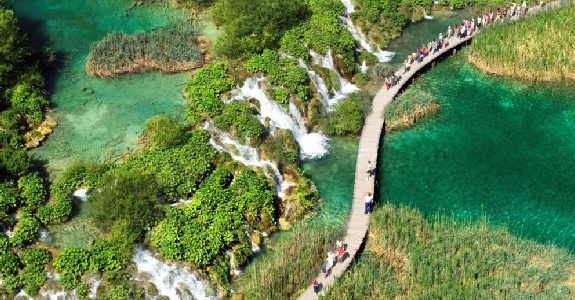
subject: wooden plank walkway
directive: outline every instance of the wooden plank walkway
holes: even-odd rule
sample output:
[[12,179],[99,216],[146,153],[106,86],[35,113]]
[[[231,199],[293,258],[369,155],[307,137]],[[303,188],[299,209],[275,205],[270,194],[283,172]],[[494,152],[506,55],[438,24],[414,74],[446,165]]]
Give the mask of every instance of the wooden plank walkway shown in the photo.
[[[411,66],[410,71],[403,73],[403,67],[400,71],[402,78],[397,85],[387,90],[384,85],[376,94],[372,102],[372,112],[367,116],[360,140],[355,172],[354,191],[352,208],[347,227],[347,231],[342,243],[347,245],[346,251],[347,255],[345,261],[335,265],[329,277],[324,278],[320,270],[316,278],[320,284],[322,292],[333,285],[335,278],[339,277],[350,265],[364,240],[371,215],[364,214],[365,206],[364,196],[366,192],[374,192],[375,177],[367,181],[367,161],[373,161],[375,170],[377,168],[378,154],[380,138],[384,123],[383,112],[385,108],[393,99],[403,87],[419,74],[421,69],[432,63],[437,59],[445,54],[451,53],[461,45],[469,41],[478,31],[472,35],[464,38],[449,37],[449,46],[425,57],[421,63],[414,62]],[[317,298],[311,285],[296,299],[303,300],[309,300]],[[538,6],[529,8],[528,13],[535,13],[542,8]],[[550,7],[559,5],[561,1],[555,1],[546,5]]]

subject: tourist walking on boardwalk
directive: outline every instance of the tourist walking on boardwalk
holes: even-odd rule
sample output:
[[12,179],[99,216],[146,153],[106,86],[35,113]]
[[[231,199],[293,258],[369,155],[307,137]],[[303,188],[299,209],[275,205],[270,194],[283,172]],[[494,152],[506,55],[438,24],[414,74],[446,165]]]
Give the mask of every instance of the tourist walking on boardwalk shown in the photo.
[[335,266],[336,258],[336,254],[330,251],[327,256],[327,262],[328,268],[329,266],[328,273],[334,272],[333,271],[333,267]]
[[336,249],[342,248],[343,250],[343,241],[339,239],[336,241]]
[[365,214],[371,214],[371,210],[373,201],[373,196],[371,192],[367,192],[365,196],[364,195],[365,203]]
[[337,257],[338,263],[344,262],[343,261],[345,254],[345,249],[344,251],[343,247],[339,247],[337,250]]
[[326,264],[324,263],[323,265],[322,263],[321,270],[324,276],[324,278],[328,277],[327,268]]
[[368,176],[366,180],[366,181],[370,181],[369,180],[372,175],[372,162],[370,161],[368,161],[367,166],[367,172]]
[[312,284],[313,290],[316,295],[316,297],[319,292],[319,285],[318,281],[314,278],[312,281]]

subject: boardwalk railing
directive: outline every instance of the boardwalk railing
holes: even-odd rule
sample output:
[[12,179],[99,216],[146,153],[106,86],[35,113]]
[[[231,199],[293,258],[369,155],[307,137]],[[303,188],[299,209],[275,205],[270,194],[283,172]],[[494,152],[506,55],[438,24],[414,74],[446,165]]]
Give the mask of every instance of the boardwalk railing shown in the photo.
[[[367,181],[367,161],[377,162],[380,138],[384,125],[383,113],[384,109],[411,79],[419,74],[420,70],[432,63],[437,59],[449,54],[472,38],[477,32],[472,35],[464,38],[452,37],[448,39],[449,43],[447,47],[425,57],[421,63],[413,62],[409,71],[405,72],[399,82],[388,90],[384,86],[379,90],[373,99],[372,112],[366,117],[360,140],[355,172],[353,203],[350,217],[348,221],[346,236],[342,239],[348,254],[343,262],[335,265],[329,277],[323,278],[321,271],[316,277],[323,291],[333,285],[335,278],[340,276],[350,265],[363,242],[367,231],[370,218],[370,214],[364,214],[365,205],[364,196],[366,192],[374,192],[375,177]],[[314,288],[310,285],[298,298],[300,300],[315,299]],[[555,1],[546,5],[550,7],[559,5],[561,1]],[[529,13],[537,12],[541,7],[534,7],[529,9]]]

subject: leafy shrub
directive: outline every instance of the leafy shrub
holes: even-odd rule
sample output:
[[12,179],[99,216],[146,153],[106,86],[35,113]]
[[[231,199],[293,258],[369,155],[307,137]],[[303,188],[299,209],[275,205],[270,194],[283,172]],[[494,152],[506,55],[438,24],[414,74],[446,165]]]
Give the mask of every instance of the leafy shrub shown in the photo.
[[79,277],[90,267],[89,254],[86,250],[73,247],[64,248],[53,264],[60,275],[60,283],[64,289],[72,289],[80,282]]
[[234,100],[225,105],[221,115],[214,117],[213,121],[215,126],[224,130],[229,131],[233,129],[236,132],[236,136],[244,136],[249,138],[252,140],[252,144],[259,144],[264,131],[264,128],[262,124],[255,115],[254,117],[255,109],[245,102]]
[[177,120],[166,115],[161,114],[150,118],[144,124],[144,133],[149,136],[151,143],[151,148],[155,150],[161,150],[168,149],[181,144],[186,141],[186,134]]
[[311,58],[309,51],[304,42],[304,32],[308,25],[307,22],[303,24],[292,28],[286,31],[280,41],[280,48],[290,55],[296,58],[300,58],[308,62]]
[[45,270],[45,265],[49,263],[51,259],[51,255],[48,250],[36,248],[29,248],[21,255],[21,259],[25,266],[19,274],[21,280],[24,286],[24,290],[27,294],[32,296],[37,294],[41,286],[43,286],[46,281]]
[[245,63],[245,68],[253,72],[263,72],[267,74],[270,83],[283,86],[289,89],[293,93],[298,93],[298,87],[304,85],[307,81],[307,77],[306,70],[303,68],[298,66],[296,61],[292,59],[284,57],[280,57],[276,51],[267,49],[260,55],[254,55]]
[[105,272],[110,271],[114,271],[118,270],[122,268],[122,262],[111,243],[104,239],[97,239],[95,243],[89,247],[90,259],[90,269],[93,270]]
[[369,113],[371,109],[371,102],[372,98],[368,93],[361,91],[352,94],[346,99],[337,104],[333,113],[329,117],[326,123],[324,123],[324,130],[329,133],[341,135],[352,134],[360,134],[365,118]]
[[273,227],[274,207],[272,189],[264,175],[249,168],[241,167],[232,174],[224,168],[218,168],[207,178],[203,181],[199,189],[194,196],[192,203],[181,208],[168,208],[166,217],[155,227],[151,237],[151,242],[166,259],[183,259],[192,263],[199,268],[214,264],[219,257],[226,256],[225,249],[231,248],[236,245],[246,243],[245,234],[245,227],[263,230],[269,230]]
[[105,232],[109,232],[114,223],[118,220],[126,220],[130,225],[130,230],[137,234],[143,234],[146,228],[155,224],[161,217],[161,210],[156,198],[157,194],[158,186],[154,178],[150,175],[145,174],[138,170],[125,171],[119,169],[110,172],[105,175],[97,192],[92,193],[87,202],[90,217],[94,219],[96,225]]
[[19,219],[14,229],[13,235],[10,239],[11,243],[16,246],[23,246],[32,242],[36,239],[39,230],[40,224],[29,209],[23,207],[19,212]]
[[45,201],[46,193],[44,185],[44,180],[36,173],[31,173],[19,178],[18,183],[18,187],[20,190],[20,196],[22,199],[23,204],[29,207],[35,207],[44,202]]
[[186,84],[185,91],[189,99],[186,111],[186,115],[189,124],[194,125],[204,121],[208,117],[219,115],[222,111],[224,105],[219,97],[220,93],[227,91],[234,85],[235,79],[227,76],[225,66],[221,63],[214,63],[205,66],[193,75]]

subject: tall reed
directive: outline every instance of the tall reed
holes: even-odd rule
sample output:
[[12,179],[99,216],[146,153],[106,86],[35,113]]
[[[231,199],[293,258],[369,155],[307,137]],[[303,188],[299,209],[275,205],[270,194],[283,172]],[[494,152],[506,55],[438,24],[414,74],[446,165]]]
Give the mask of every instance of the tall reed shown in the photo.
[[461,221],[451,216],[436,216],[433,222],[427,221],[417,210],[385,204],[374,210],[370,225],[370,231],[365,250],[358,263],[342,276],[326,294],[324,299],[519,299],[573,299],[575,295],[575,258],[567,250],[538,244],[532,241],[520,239],[511,235],[505,228],[489,226],[485,220],[475,221]]
[[573,15],[575,11],[575,3],[570,1],[559,8],[554,8],[523,17],[516,21],[493,24],[482,30],[481,34],[474,39],[471,45],[468,57],[469,61],[485,72],[524,79],[530,82],[575,82],[575,56],[572,51],[575,44],[575,19]]
[[199,67],[203,65],[203,54],[207,49],[205,44],[200,44],[199,41],[207,42],[204,38],[200,40],[191,21],[177,25],[159,29],[149,32],[138,32],[132,35],[116,32],[109,33],[100,41],[92,45],[86,64],[87,73],[92,76],[105,77],[114,77],[120,74],[134,72],[139,72],[154,69],[169,73],[188,70]]
[[239,278],[237,284],[239,288],[236,298],[253,300],[260,299],[295,299],[299,293],[303,292],[318,273],[327,252],[333,250],[337,238],[343,235],[345,230],[344,226],[326,225],[316,221],[307,221],[296,225],[291,231],[282,233],[286,234],[274,245],[268,245],[263,255],[248,265],[243,276]]
[[388,105],[383,113],[383,116],[385,120],[385,129],[387,132],[412,126],[419,120],[424,117],[435,113],[440,107],[435,98],[430,92],[412,88],[407,90],[398,96]]

